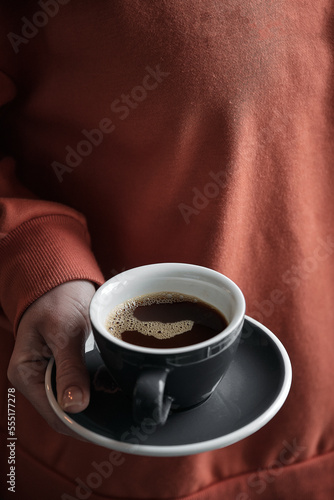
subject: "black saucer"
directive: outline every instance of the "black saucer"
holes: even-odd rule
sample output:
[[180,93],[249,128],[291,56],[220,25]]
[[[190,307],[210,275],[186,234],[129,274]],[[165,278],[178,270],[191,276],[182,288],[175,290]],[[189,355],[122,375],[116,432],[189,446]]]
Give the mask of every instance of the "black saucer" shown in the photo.
[[283,404],[289,392],[292,376],[290,360],[283,346],[276,336],[265,327],[253,319],[246,317],[241,339],[235,358],[225,376],[209,399],[201,405],[188,411],[171,413],[165,425],[158,428],[149,423],[138,426],[132,420],[130,402],[114,384],[102,361],[96,348],[86,352],[86,361],[91,379],[91,402],[86,410],[78,414],[68,414],[61,409],[56,400],[55,367],[52,359],[49,364],[46,375],[46,389],[49,401],[55,412],[67,426],[84,438],[99,445],[124,452],[141,455],[164,456],[174,456],[198,453],[227,446],[244,438],[255,432],[263,426],[276,414]]

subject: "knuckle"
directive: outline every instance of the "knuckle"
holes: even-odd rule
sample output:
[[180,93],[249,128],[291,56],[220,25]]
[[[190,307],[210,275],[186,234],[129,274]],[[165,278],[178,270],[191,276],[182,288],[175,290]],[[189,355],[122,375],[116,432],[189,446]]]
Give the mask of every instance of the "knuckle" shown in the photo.
[[83,368],[79,362],[75,360],[65,359],[61,359],[56,363],[57,367],[57,382],[59,383],[70,380],[73,380],[73,377],[78,377],[84,372]]
[[20,364],[18,360],[18,358],[14,350],[8,366],[7,369],[7,375],[8,379],[13,385],[14,386],[19,385],[20,381],[20,373],[19,368]]
[[56,336],[60,339],[68,337],[74,337],[85,331],[88,325],[88,322],[84,316],[74,308],[72,308],[65,310],[55,311],[52,313],[48,313],[43,316],[42,320],[42,324],[39,326],[46,331],[50,331],[51,336]]
[[12,362],[10,362],[10,363],[7,370],[7,377],[11,384],[15,387],[17,384],[17,374],[16,367],[14,366]]

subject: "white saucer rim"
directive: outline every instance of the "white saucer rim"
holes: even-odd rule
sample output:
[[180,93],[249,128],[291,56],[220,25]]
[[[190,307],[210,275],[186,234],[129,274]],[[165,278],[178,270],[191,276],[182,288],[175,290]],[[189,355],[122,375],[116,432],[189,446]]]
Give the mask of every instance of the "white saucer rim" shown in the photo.
[[245,319],[259,328],[274,342],[280,353],[284,368],[284,378],[281,389],[272,404],[259,416],[251,422],[240,428],[230,433],[220,437],[205,441],[191,444],[167,446],[158,446],[128,443],[116,440],[99,434],[84,427],[73,420],[68,413],[65,413],[60,407],[53,393],[51,385],[51,376],[54,359],[52,358],[47,367],[45,378],[45,387],[48,400],[53,410],[66,426],[75,433],[87,440],[97,445],[113,450],[131,454],[147,456],[164,457],[191,455],[222,448],[235,443],[253,434],[259,430],[271,420],[277,413],[283,405],[289,393],[292,381],[292,367],[289,357],[285,348],[279,339],[265,326],[256,320],[246,315]]

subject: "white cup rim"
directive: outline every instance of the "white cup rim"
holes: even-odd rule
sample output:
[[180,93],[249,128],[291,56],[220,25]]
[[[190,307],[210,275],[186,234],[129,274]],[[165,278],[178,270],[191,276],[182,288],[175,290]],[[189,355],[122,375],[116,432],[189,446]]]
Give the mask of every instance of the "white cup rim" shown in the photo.
[[[93,297],[90,304],[90,318],[92,325],[97,331],[101,335],[109,341],[122,348],[139,353],[158,355],[162,356],[183,354],[202,349],[223,341],[236,330],[238,326],[242,324],[244,319],[246,306],[243,294],[238,286],[228,277],[213,269],[193,264],[168,262],[170,263],[160,263],[141,266],[127,270],[111,278],[98,288]],[[192,273],[213,278],[219,281],[233,296],[236,304],[234,316],[223,331],[210,339],[203,342],[183,347],[161,349],[134,345],[112,336],[98,319],[99,303],[101,297],[110,287],[114,288],[115,284],[126,280],[128,275],[138,273],[143,274],[156,271],[167,273],[180,272]]]

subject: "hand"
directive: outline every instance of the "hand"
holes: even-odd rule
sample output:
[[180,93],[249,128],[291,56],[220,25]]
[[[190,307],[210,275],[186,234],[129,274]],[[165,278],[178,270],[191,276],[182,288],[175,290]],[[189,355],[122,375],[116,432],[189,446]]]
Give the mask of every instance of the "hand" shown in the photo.
[[68,412],[80,412],[88,406],[90,394],[89,387],[89,378],[84,363],[84,349],[85,341],[90,332],[89,305],[95,290],[94,286],[90,281],[79,280],[65,283],[58,286],[37,299],[26,311],[22,317],[18,328],[16,341],[8,370],[8,377],[10,381],[34,406],[37,410],[54,429],[65,434],[71,434],[68,429],[55,414],[48,402],[46,395],[44,381],[46,368],[50,357],[54,356],[57,369],[57,374],[56,378],[58,401],[61,407]]

